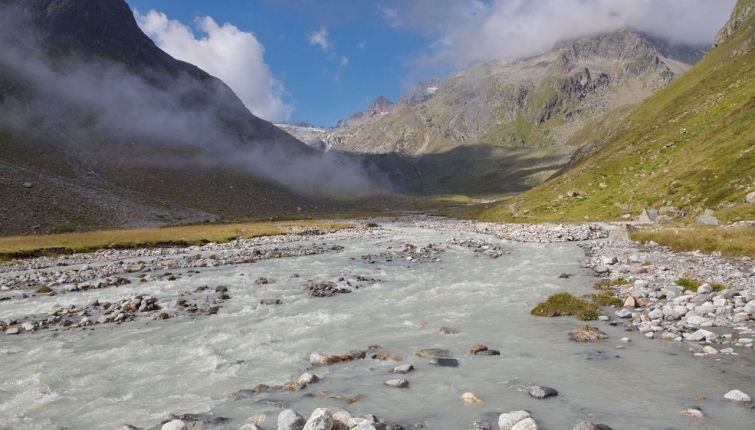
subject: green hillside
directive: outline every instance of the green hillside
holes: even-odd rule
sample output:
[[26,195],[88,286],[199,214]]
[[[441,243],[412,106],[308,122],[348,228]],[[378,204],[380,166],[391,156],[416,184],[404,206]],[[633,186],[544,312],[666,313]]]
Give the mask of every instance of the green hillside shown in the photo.
[[746,203],[745,196],[755,191],[755,40],[755,0],[740,0],[729,22],[717,39],[717,44],[703,60],[671,84],[647,99],[625,121],[618,131],[595,155],[585,158],[565,173],[544,183],[530,191],[510,199],[482,215],[483,220],[530,222],[553,220],[613,220],[627,214],[637,215],[644,209],[654,207],[670,213],[672,207],[685,213],[687,221],[707,209],[712,209],[721,220],[728,222],[744,219],[755,219],[755,206]]

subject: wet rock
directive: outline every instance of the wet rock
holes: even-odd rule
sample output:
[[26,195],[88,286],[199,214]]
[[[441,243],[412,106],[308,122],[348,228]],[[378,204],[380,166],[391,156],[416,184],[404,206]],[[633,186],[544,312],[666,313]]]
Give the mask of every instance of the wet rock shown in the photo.
[[492,424],[487,420],[476,420],[471,426],[472,430],[491,430],[492,428]]
[[348,354],[351,358],[352,359],[356,360],[357,359],[365,359],[366,357],[366,352],[364,351],[350,351]]
[[356,426],[351,428],[351,430],[376,430],[376,428],[373,423],[369,422],[366,421]]
[[560,274],[558,278],[561,279],[569,279],[570,277],[570,275],[565,273],[561,273],[563,274]]
[[484,401],[476,396],[472,393],[467,392],[463,394],[461,398],[464,402],[471,403],[483,404],[485,402]]
[[498,423],[500,430],[510,430],[518,423],[526,419],[531,417],[530,413],[526,411],[511,411],[513,412],[502,414],[499,418]]
[[578,332],[570,337],[570,340],[578,342],[595,342],[603,339],[607,339],[607,335],[599,330],[597,327],[586,325]]
[[391,387],[400,388],[409,388],[409,381],[402,379],[398,379],[396,380],[391,380],[384,383],[384,385]]
[[502,354],[499,352],[501,351],[488,349],[488,350],[481,351],[474,355],[481,356],[499,356]]
[[14,327],[6,330],[5,333],[7,335],[16,335],[20,333],[20,329],[16,327]]
[[332,414],[333,424],[333,430],[348,430],[349,428],[348,422],[352,417],[351,413],[345,410],[341,410]]
[[442,333],[445,334],[457,334],[457,331],[451,328],[447,327],[442,327],[438,330]]
[[188,430],[188,428],[186,424],[181,420],[173,420],[161,426],[161,430]]
[[279,299],[264,299],[260,301],[261,306],[262,305],[270,306],[273,305],[278,305],[282,304],[282,301]]
[[544,399],[549,397],[558,396],[558,391],[552,388],[544,387],[533,385],[528,392],[531,397],[538,399]]
[[524,420],[520,421],[511,428],[511,430],[538,430],[538,427],[534,419],[530,418],[525,418]]
[[472,347],[469,352],[471,354],[476,354],[482,351],[487,351],[488,349],[488,347],[484,345],[479,344]]
[[457,359],[443,358],[437,358],[439,359],[434,359],[430,361],[430,364],[435,366],[444,367],[458,367],[460,363]]
[[255,284],[260,285],[265,285],[270,283],[268,279],[263,277],[261,277],[256,280],[255,279]]
[[393,373],[404,374],[408,373],[414,369],[413,365],[409,364],[404,364],[406,365],[401,365],[394,368],[389,371]]
[[279,414],[278,419],[278,430],[302,430],[307,422],[304,417],[299,414],[291,409],[286,409]]
[[305,373],[298,378],[297,381],[299,384],[306,385],[312,384],[317,382],[321,379],[319,377],[313,374],[307,373]]
[[632,312],[626,309],[619,309],[621,310],[615,312],[614,314],[618,317],[624,319],[631,318],[632,314]]
[[326,366],[332,363],[329,357],[320,354],[314,353],[313,352],[310,356],[310,364],[314,366]]
[[680,414],[687,416],[689,416],[695,418],[702,418],[705,416],[702,410],[696,407],[694,408],[688,408],[681,411]]
[[437,359],[446,358],[450,358],[451,356],[450,351],[442,349],[434,348],[424,349],[417,352],[416,355],[420,357],[429,358],[439,358]]
[[129,424],[122,424],[114,427],[110,430],[143,430],[140,428],[136,427]]
[[751,397],[743,392],[739,390],[732,390],[724,395],[724,399],[729,401],[743,403],[751,403]]
[[333,424],[332,415],[328,409],[323,408],[319,408],[314,410],[309,419],[304,426],[303,430],[331,430]]

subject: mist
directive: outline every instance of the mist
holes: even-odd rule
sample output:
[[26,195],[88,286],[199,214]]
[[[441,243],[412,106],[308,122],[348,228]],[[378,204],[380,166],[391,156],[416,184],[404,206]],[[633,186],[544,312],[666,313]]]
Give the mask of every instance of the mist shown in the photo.
[[389,25],[422,33],[435,41],[409,62],[416,68],[434,69],[445,67],[457,70],[476,60],[485,59],[513,60],[538,55],[548,51],[557,41],[590,34],[613,31],[625,27],[660,38],[672,44],[679,44],[709,48],[713,42],[715,35],[728,19],[737,0],[462,0],[395,0],[381,3],[380,11]]
[[[109,145],[115,154],[131,151],[125,163],[152,165],[156,168],[183,167],[231,166],[270,183],[284,186],[299,193],[320,196],[367,195],[383,192],[389,183],[379,174],[368,175],[357,160],[337,154],[321,154],[292,139],[281,139],[274,126],[255,119],[226,85],[215,79],[202,80],[183,72],[177,77],[163,76],[148,70],[140,75],[118,63],[99,59],[84,62],[75,55],[53,55],[38,42],[32,27],[18,10],[4,6],[0,11],[0,85],[4,84],[10,90],[0,97],[0,125],[10,129],[52,136],[56,142],[80,149],[95,145]],[[165,157],[166,148],[187,154],[179,158]]]

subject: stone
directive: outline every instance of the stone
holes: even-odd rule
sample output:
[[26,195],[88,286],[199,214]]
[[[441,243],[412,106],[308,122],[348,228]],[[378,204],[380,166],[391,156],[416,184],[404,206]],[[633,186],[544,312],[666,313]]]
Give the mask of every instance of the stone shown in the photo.
[[239,429],[242,430],[263,430],[258,425],[254,424],[245,424]]
[[698,216],[696,219],[697,224],[703,226],[719,226],[723,224],[716,218],[717,217],[706,215],[702,215],[704,216]]
[[700,409],[696,408],[689,408],[685,409],[680,412],[682,415],[689,416],[695,418],[703,418],[704,414]]
[[485,403],[484,401],[476,396],[472,393],[467,392],[463,394],[461,398],[464,402],[471,403],[476,403],[481,404]]
[[664,315],[663,311],[659,309],[655,309],[648,313],[648,317],[652,320],[663,319]]
[[261,425],[265,422],[266,422],[268,417],[266,413],[261,413],[254,415],[247,419],[246,422],[252,424]]
[[279,414],[278,419],[278,430],[302,430],[307,422],[304,417],[299,414],[291,409],[286,409]]
[[626,309],[622,309],[618,311],[617,311],[613,314],[616,314],[614,315],[620,318],[625,319],[631,318],[632,314],[632,312]]
[[743,311],[749,315],[751,316],[755,316],[755,300],[750,300],[744,307]]
[[673,333],[668,332],[664,332],[661,336],[661,339],[664,340],[671,341],[675,341],[677,337],[677,335]]
[[499,352],[501,351],[488,349],[488,350],[478,352],[476,355],[479,356],[499,356],[502,354]]
[[713,289],[711,285],[706,283],[697,288],[697,293],[700,294],[710,294],[713,290]]
[[393,373],[404,374],[405,374],[413,370],[415,370],[414,369],[413,365],[409,364],[404,364],[406,365],[401,365],[394,368],[389,371]]
[[531,418],[525,418],[525,419],[519,422],[515,425],[513,426],[511,430],[538,430],[538,428],[536,422]]
[[658,212],[653,209],[648,210],[644,210],[637,219],[637,222],[643,224],[652,224],[656,222],[658,217]]
[[724,395],[724,399],[729,401],[743,403],[750,403],[751,401],[750,396],[739,390],[732,390]]
[[576,425],[573,430],[599,430],[598,426],[592,423],[587,421],[584,421]]
[[630,296],[628,296],[624,303],[624,307],[628,307],[632,308],[637,307],[637,303],[634,297]]
[[476,420],[470,427],[474,430],[491,430],[492,428],[492,424],[487,420]]
[[704,330],[700,329],[686,338],[686,340],[691,341],[699,341],[706,340],[713,341],[717,339],[717,335],[709,331]]
[[442,333],[445,334],[456,334],[457,332],[457,331],[451,328],[447,327],[442,327],[438,330]]
[[606,266],[600,265],[602,266],[598,266],[595,268],[595,272],[598,274],[602,274],[609,273],[610,271],[610,269]]
[[686,314],[690,311],[688,310],[690,309],[685,306],[674,306],[673,309],[673,311],[677,313],[681,316],[687,315]]
[[609,232],[608,240],[616,242],[626,242],[630,241],[630,235],[638,230],[632,226],[628,224],[623,224]]
[[653,339],[655,336],[654,332],[650,331],[652,332],[645,333],[644,336],[645,337],[649,339]]
[[173,420],[169,422],[164,424],[161,428],[161,430],[188,430],[188,428],[186,424],[181,420]]
[[634,283],[634,288],[637,289],[643,289],[648,287],[648,282],[644,280],[636,280]]
[[552,388],[544,387],[534,385],[530,387],[528,394],[532,397],[538,399],[544,399],[549,397],[558,396],[558,391]]
[[751,193],[746,195],[746,202],[749,204],[755,204],[755,192]]
[[417,352],[416,355],[420,357],[431,358],[451,358],[450,351],[442,349],[434,348],[424,349]]
[[395,380],[390,380],[384,383],[384,385],[391,387],[400,388],[409,388],[409,381],[402,379],[397,379]]
[[430,361],[430,364],[435,366],[444,367],[458,367],[460,363],[459,362],[459,361],[455,359],[445,358],[437,358],[439,359],[434,359]]
[[343,410],[338,411],[332,414],[333,424],[333,430],[348,430],[349,426],[348,424],[349,420],[353,418],[350,412]]
[[613,265],[617,263],[618,263],[618,258],[614,256],[615,257],[602,257],[601,260],[602,264],[605,265]]
[[523,420],[531,417],[530,413],[526,411],[511,411],[513,412],[503,414],[499,416],[498,423],[500,430],[510,430],[518,423]]
[[133,426],[129,424],[122,424],[114,427],[110,430],[141,430],[140,428]]
[[326,366],[332,363],[329,357],[320,354],[314,353],[313,352],[310,356],[310,361],[311,365],[316,366]]
[[469,352],[471,354],[476,354],[479,352],[488,350],[488,347],[484,345],[479,344],[472,347]]
[[355,427],[352,427],[351,430],[376,430],[375,425],[374,427],[373,423],[367,422],[365,422],[360,424]]
[[304,426],[303,430],[331,430],[333,425],[332,415],[328,409],[323,408],[319,408],[314,410],[309,419]]
[[307,373],[305,373],[299,377],[297,381],[299,384],[306,385],[312,384],[317,382],[321,379],[319,377],[313,374]]
[[700,326],[709,322],[710,322],[710,319],[698,316],[688,316],[686,320],[687,324],[695,326]]
[[710,346],[707,346],[703,348],[703,352],[710,355],[716,355],[720,352],[714,348]]
[[20,333],[20,329],[16,327],[14,327],[6,330],[5,333],[7,335],[16,335]]
[[607,335],[599,330],[597,327],[592,327],[586,324],[581,330],[570,337],[570,340],[578,342],[595,342],[599,340],[606,339]]

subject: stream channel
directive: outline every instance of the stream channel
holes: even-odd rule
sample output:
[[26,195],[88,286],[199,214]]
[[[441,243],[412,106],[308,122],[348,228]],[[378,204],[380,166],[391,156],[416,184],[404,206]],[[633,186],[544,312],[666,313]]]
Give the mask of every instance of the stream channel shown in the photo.
[[[498,414],[516,410],[529,410],[541,429],[570,429],[583,420],[606,424],[615,429],[755,429],[755,418],[750,407],[723,401],[722,395],[735,387],[752,392],[755,385],[752,368],[733,359],[694,358],[684,344],[645,339],[639,332],[595,321],[610,338],[599,343],[581,344],[569,341],[569,334],[585,324],[572,317],[541,318],[530,315],[531,308],[553,293],[566,290],[576,295],[593,293],[590,274],[579,267],[585,253],[574,243],[521,244],[479,234],[425,230],[398,223],[385,225],[387,232],[359,237],[324,237],[311,243],[343,246],[343,250],[320,255],[272,259],[250,264],[205,268],[190,276],[50,297],[38,295],[22,302],[0,302],[0,320],[43,313],[65,306],[124,299],[139,293],[169,299],[160,304],[170,314],[182,294],[203,286],[227,285],[230,297],[216,315],[102,324],[66,331],[45,331],[0,337],[0,429],[109,429],[122,422],[150,429],[172,414],[199,414],[230,418],[207,429],[239,429],[251,415],[291,408],[307,417],[315,408],[346,409],[356,416],[370,413],[407,428],[421,422],[428,429],[469,429],[474,420],[487,419],[497,428]],[[311,368],[308,357],[313,353],[331,355],[366,349],[372,344],[404,361],[364,359]],[[294,380],[307,370],[322,379],[299,391],[268,390],[239,400],[229,400],[230,394],[262,384],[273,386]],[[311,297],[303,287],[310,280],[361,285],[351,293],[321,298]],[[451,238],[481,240],[511,252],[495,259],[448,242]],[[434,366],[414,353],[425,348],[446,348],[461,364],[454,368]],[[555,388],[559,396],[538,401],[515,387],[528,383]],[[432,258],[407,261],[406,243],[435,250]],[[501,352],[500,356],[469,355],[469,348],[479,343]],[[707,417],[697,420],[680,414],[681,409],[700,405]],[[388,372],[399,364],[412,364],[417,369],[404,376]],[[410,381],[409,389],[387,387],[383,382],[400,378]],[[460,396],[472,391],[484,404],[463,403]],[[261,305],[265,299],[280,299],[281,305]],[[273,420],[261,424],[264,430],[277,428]],[[453,335],[440,332],[441,326],[457,331]],[[344,399],[360,395],[359,401],[349,404]],[[253,282],[260,277],[268,278],[268,285]],[[376,282],[355,282],[357,275]],[[558,279],[561,272],[573,275],[570,279]],[[361,257],[375,255],[371,262]]]

